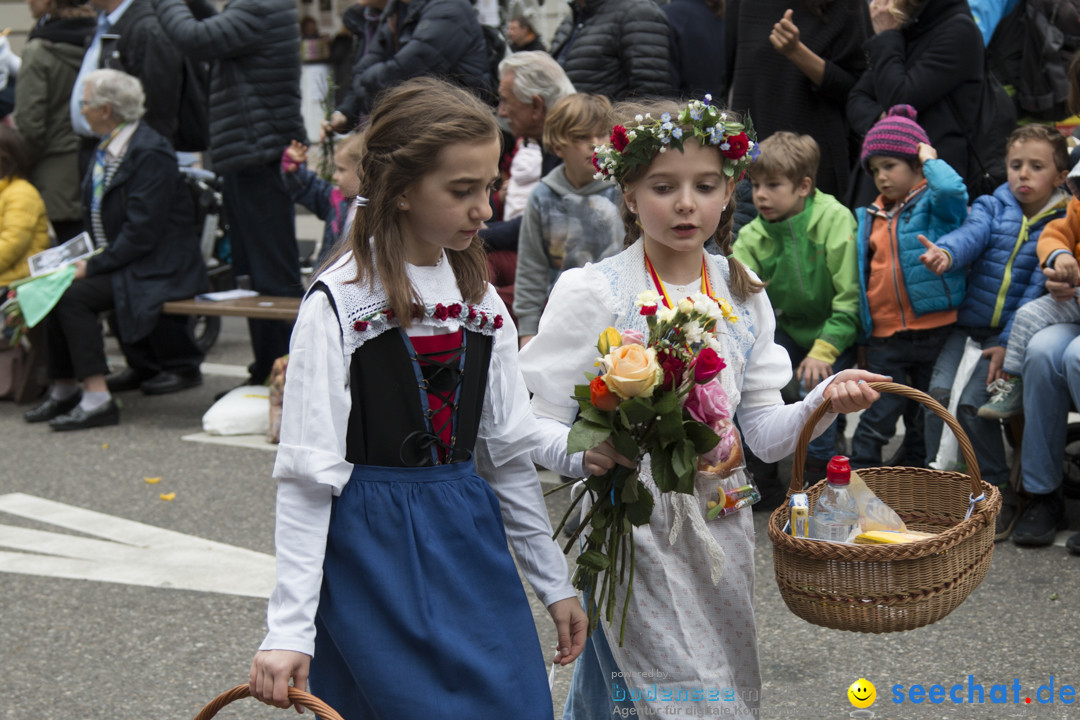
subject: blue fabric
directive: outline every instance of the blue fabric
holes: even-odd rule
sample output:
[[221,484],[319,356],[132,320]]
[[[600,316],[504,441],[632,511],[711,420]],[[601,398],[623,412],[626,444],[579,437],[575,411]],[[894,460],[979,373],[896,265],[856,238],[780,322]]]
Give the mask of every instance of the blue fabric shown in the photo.
[[971,11],[983,37],[984,45],[988,45],[1000,21],[1018,5],[1019,0],[968,0]]
[[300,164],[295,171],[281,173],[286,190],[294,202],[301,205],[313,213],[325,223],[320,254],[314,266],[319,268],[342,236],[352,198],[344,198],[338,203],[332,202],[335,186],[330,182],[322,178],[305,164]]
[[419,468],[356,466],[348,484],[333,502],[316,625],[316,645],[311,670],[311,690],[350,720],[396,720],[400,718],[467,718],[471,720],[551,720],[553,713],[545,666],[530,608],[508,548],[497,497],[470,462]]
[[[895,394],[885,393],[862,414],[852,439],[851,465],[855,468],[876,467],[882,465],[882,448],[894,435],[898,418],[903,414],[905,418],[904,464],[913,467],[925,466],[926,449],[923,431],[925,422],[920,405],[915,420],[905,412],[906,398]],[[928,330],[902,331],[887,338],[870,338],[867,354],[867,371],[892,376],[893,381],[924,391],[928,389],[934,363],[952,330],[950,326]]]
[[[962,179],[953,168],[940,159],[930,159],[922,165],[927,184],[921,192],[908,200],[891,222],[895,224],[901,269],[909,300],[917,316],[958,307],[963,300],[965,288],[964,271],[956,269],[939,276],[926,269],[918,259],[926,250],[917,237],[922,234],[932,242],[961,226],[967,215],[967,191]],[[859,208],[855,214],[859,222],[857,242],[860,286],[860,316],[862,337],[871,336],[872,322],[866,292],[870,265],[869,238],[875,215],[870,208]]]
[[[990,400],[986,380],[989,369],[989,358],[983,357],[977,363],[970,379],[962,391],[955,416],[971,442],[980,468],[982,479],[991,484],[1002,485],[1009,480],[1009,467],[1006,461],[1000,421],[977,417],[977,409]],[[993,329],[958,327],[948,337],[933,368],[928,393],[945,406],[949,407],[952,386],[963,354],[967,338],[972,337],[984,350],[1001,344],[998,335]],[[925,438],[927,461],[934,459],[937,455],[944,424],[936,414],[926,411],[925,416]]]
[[1038,237],[1049,221],[1065,216],[1066,198],[1050,210],[1033,218],[1028,227],[1026,240],[1017,247],[1026,220],[1022,209],[1009,189],[1008,183],[1003,183],[993,194],[979,197],[972,206],[968,217],[960,227],[937,240],[936,244],[953,256],[953,268],[967,270],[967,289],[965,297],[959,308],[957,321],[959,325],[990,328],[999,293],[1004,290],[1005,296],[1001,316],[995,328],[1002,328],[999,342],[1004,347],[1007,343],[1014,313],[1022,304],[1043,294],[1045,279],[1040,271],[1036,248]]
[[1071,403],[1080,408],[1080,324],[1063,324],[1048,327],[1037,333],[1028,344],[1023,367],[1023,394],[1025,417],[1021,460],[1023,489],[1030,493],[1048,494],[1057,490],[1062,484],[1063,461],[1067,434],[1067,415]]

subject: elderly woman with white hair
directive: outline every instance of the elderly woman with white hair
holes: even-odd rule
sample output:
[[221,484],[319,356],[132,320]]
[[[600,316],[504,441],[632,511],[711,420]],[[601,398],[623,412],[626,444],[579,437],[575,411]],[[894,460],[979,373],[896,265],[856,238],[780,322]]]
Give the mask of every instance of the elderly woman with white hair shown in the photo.
[[[82,185],[85,226],[89,228],[98,253],[76,264],[75,279],[46,319],[48,344],[47,367],[51,383],[48,399],[25,415],[27,422],[48,422],[54,430],[72,430],[119,424],[119,411],[104,380],[108,370],[99,320],[100,313],[116,310],[116,329],[123,345],[142,342],[154,329],[165,301],[191,296],[205,288],[206,272],[195,231],[193,201],[178,171],[175,154],[168,141],[141,120],[146,96],[138,79],[117,70],[102,69],[87,74],[80,108],[91,129],[102,138]],[[190,335],[178,332],[176,353],[189,353]]]

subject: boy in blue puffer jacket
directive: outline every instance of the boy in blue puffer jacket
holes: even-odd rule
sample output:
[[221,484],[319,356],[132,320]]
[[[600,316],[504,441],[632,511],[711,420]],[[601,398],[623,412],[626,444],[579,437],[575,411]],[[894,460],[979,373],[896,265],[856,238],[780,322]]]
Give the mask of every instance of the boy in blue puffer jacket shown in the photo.
[[[865,368],[924,391],[929,387],[932,365],[950,332],[964,293],[964,272],[952,271],[939,278],[918,261],[924,249],[918,238],[921,234],[935,239],[959,227],[967,215],[967,192],[962,178],[931,148],[925,131],[915,122],[916,112],[911,106],[897,105],[869,130],[864,140],[861,160],[872,176],[880,194],[870,207],[857,209],[861,336],[867,344]],[[897,420],[905,409],[905,398],[888,393],[862,414],[852,440],[852,465],[859,468],[882,465],[882,448],[894,434]],[[926,464],[921,405],[909,417],[905,414],[904,465],[919,466]]]
[[[946,343],[934,367],[929,393],[943,404],[948,406],[955,375],[969,336],[983,348],[982,356],[960,397],[957,416],[976,453],[983,479],[1007,489],[1008,472],[999,421],[977,416],[977,410],[988,400],[992,389],[1003,384],[1003,363],[1016,310],[1044,293],[1044,279],[1036,252],[1037,240],[1048,222],[1065,216],[1068,196],[1061,188],[1068,171],[1069,156],[1066,138],[1053,127],[1034,124],[1015,129],[1006,144],[1008,180],[992,194],[977,198],[964,225],[933,243],[921,237],[927,250],[920,259],[933,272],[940,273],[952,268],[968,268],[968,291],[958,313],[958,325]],[[1007,538],[1017,517],[1015,494],[1006,490],[1002,510],[997,519],[996,539]],[[927,453],[934,456],[942,430],[942,420],[928,413],[926,420]]]

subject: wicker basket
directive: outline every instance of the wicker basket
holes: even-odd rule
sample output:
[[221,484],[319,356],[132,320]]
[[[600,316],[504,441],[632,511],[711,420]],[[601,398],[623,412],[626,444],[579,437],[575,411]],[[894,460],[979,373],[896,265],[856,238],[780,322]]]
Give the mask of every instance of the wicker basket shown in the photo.
[[[790,518],[787,503],[775,510],[769,519],[768,534],[774,546],[774,569],[781,595],[791,611],[806,621],[829,628],[874,633],[902,631],[922,627],[945,617],[965,599],[987,574],[992,556],[995,518],[1002,504],[999,489],[981,481],[975,454],[965,432],[943,406],[922,392],[895,383],[871,383],[872,388],[916,400],[941,417],[955,433],[970,475],[919,468],[895,467],[862,469],[857,472],[869,487],[905,521],[909,529],[937,533],[934,538],[906,544],[870,545],[848,545],[795,538],[782,531]],[[796,447],[790,494],[801,491],[804,460],[813,429],[828,409],[824,402],[805,423]],[[820,482],[807,491],[812,510],[826,483]],[[970,499],[983,495],[969,515]]]
[[[322,720],[343,720],[342,716],[318,698],[306,692],[290,687],[289,692],[289,699],[296,705],[312,710],[316,716]],[[250,697],[249,685],[243,684],[222,693],[208,703],[196,716],[194,720],[210,720],[225,706],[236,700]]]

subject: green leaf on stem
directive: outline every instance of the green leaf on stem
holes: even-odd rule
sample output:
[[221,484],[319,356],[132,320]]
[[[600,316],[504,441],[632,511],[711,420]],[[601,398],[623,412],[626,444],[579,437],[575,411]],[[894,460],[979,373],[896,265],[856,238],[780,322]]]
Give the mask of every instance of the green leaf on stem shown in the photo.
[[607,569],[610,564],[609,558],[601,552],[594,550],[588,550],[579,556],[577,562],[582,567],[599,572]]
[[623,419],[624,423],[628,426],[645,423],[651,421],[656,414],[651,403],[647,400],[639,397],[627,400],[620,404],[619,408],[619,412]]
[[633,460],[637,457],[639,451],[639,447],[637,442],[629,432],[625,430],[615,430],[612,436],[612,439],[615,450],[627,458]]
[[625,511],[626,519],[632,526],[640,526],[649,522],[654,502],[653,497],[646,487],[637,480],[634,481],[638,486],[638,499],[632,504],[627,504]]
[[666,446],[681,441],[686,437],[683,425],[682,414],[681,410],[676,407],[659,416],[657,420],[657,436],[660,443]]
[[593,423],[606,427],[612,427],[613,423],[613,418],[611,413],[605,412],[593,406],[591,402],[587,405],[582,405],[580,413],[581,418]]
[[567,453],[571,454],[592,449],[610,437],[612,432],[611,428],[588,420],[580,419],[574,423],[569,433]]
[[676,446],[672,455],[672,468],[677,477],[675,488],[676,492],[693,493],[697,469],[697,454],[692,443],[684,440]]
[[693,443],[695,451],[700,455],[704,454],[712,450],[719,441],[719,437],[712,429],[705,425],[693,420],[688,420],[683,423],[685,433],[687,438]]

